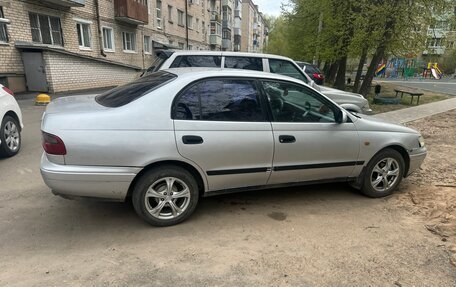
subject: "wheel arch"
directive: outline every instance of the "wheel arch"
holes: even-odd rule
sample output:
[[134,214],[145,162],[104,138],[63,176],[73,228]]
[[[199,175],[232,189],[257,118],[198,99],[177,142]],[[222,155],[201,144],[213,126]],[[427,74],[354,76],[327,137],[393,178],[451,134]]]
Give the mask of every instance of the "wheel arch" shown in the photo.
[[[15,119],[17,122],[19,126],[18,127],[20,131],[22,130],[21,125],[21,124],[20,120],[18,116],[14,111],[10,110],[6,112],[4,116],[5,118],[5,116],[9,116]],[[2,118],[1,120],[3,120]]]
[[161,161],[153,162],[144,167],[135,177],[131,183],[128,190],[127,197],[130,197],[137,182],[142,175],[148,171],[155,168],[166,165],[172,165],[180,167],[190,172],[197,182],[200,195],[203,195],[206,189],[207,189],[205,181],[200,171],[192,165],[186,162],[177,160],[163,160]]

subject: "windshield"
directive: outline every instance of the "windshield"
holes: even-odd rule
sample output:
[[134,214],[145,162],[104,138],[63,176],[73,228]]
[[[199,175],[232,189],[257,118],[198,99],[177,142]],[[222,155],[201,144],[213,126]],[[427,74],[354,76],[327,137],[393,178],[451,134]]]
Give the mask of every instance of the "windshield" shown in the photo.
[[110,90],[96,97],[96,101],[100,104],[107,107],[119,107],[127,104],[145,95],[163,85],[173,80],[178,77],[176,75],[168,72],[161,71],[152,73],[132,82],[125,85],[120,86]]

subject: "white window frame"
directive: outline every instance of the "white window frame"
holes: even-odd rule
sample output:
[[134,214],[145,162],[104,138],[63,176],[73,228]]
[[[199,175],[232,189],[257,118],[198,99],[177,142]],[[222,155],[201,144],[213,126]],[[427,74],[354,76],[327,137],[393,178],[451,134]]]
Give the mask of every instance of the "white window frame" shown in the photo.
[[[147,35],[144,35],[143,38],[143,45],[144,53],[147,54],[152,54],[152,51],[151,46],[152,48],[151,41],[152,43],[151,39],[151,36]],[[148,45],[148,50],[146,50],[146,42]],[[147,37],[147,41],[146,39]]]
[[[123,31],[122,34],[122,44],[123,52],[126,53],[136,53],[136,34],[135,32]],[[131,49],[125,49],[129,47],[126,46],[126,35],[129,35],[130,39],[129,40]]]
[[[177,12],[178,18],[178,25],[180,26],[184,26],[186,24],[185,21],[185,17],[184,12],[178,9],[177,11],[179,12]],[[183,17],[180,17],[181,16]]]
[[0,39],[0,44],[7,44],[9,41],[9,37],[7,24],[10,24],[10,20],[9,20],[4,17],[4,13],[3,6],[0,6],[0,10],[2,11],[3,17],[0,17],[0,29],[3,29],[6,37],[6,41],[1,41]]
[[192,30],[193,30],[193,16],[191,15],[187,15],[187,23],[186,23],[188,28]]
[[[103,51],[108,52],[115,52],[115,44],[114,29],[111,27],[106,26],[102,26],[102,35],[103,47]],[[112,31],[111,32],[111,40],[112,48],[109,48],[105,47],[104,38],[104,29]]]
[[[158,29],[162,29],[163,25],[163,20],[162,22],[163,17],[162,10],[163,2],[160,0],[156,0],[156,13],[157,27]],[[160,14],[160,18],[159,16]]]
[[[79,49],[82,50],[92,50],[93,45],[92,38],[92,34],[91,27],[92,21],[76,18],[73,19],[76,21],[76,27],[77,29],[81,29],[80,32],[81,33],[82,45],[79,45]],[[84,40],[83,26],[87,26],[88,27],[89,43],[90,47],[84,46],[85,38]]]

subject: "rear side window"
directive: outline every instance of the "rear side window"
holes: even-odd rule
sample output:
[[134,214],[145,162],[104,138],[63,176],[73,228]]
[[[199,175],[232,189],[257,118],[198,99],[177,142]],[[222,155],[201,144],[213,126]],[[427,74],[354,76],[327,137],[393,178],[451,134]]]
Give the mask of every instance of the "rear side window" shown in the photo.
[[320,71],[316,68],[310,65],[306,65],[306,67],[305,72],[309,74],[320,73]]
[[250,70],[263,71],[263,67],[262,58],[254,57],[233,57],[225,56],[225,68],[229,68],[240,69]]
[[301,70],[289,61],[273,59],[269,59],[270,72],[273,73],[279,74],[292,77],[303,81],[307,84],[307,80],[303,74]]
[[96,101],[100,104],[107,107],[119,107],[127,104],[145,95],[159,87],[173,80],[178,77],[176,75],[168,72],[161,71],[152,73],[139,79],[125,85],[120,86],[106,92],[96,97]]
[[260,104],[260,96],[255,83],[253,80],[223,79],[211,79],[199,82],[184,91],[179,97],[174,108],[174,119],[183,120],[227,121],[260,122],[266,120]]
[[211,56],[198,55],[194,56],[177,56],[176,58],[170,66],[170,68],[185,67],[215,67],[220,68],[221,66],[221,57],[219,56]]

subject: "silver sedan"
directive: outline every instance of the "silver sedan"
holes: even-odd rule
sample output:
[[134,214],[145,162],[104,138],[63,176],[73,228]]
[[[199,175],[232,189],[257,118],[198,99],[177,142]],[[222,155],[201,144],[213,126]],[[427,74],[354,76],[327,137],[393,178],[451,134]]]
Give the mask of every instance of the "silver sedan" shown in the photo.
[[90,197],[121,201],[131,196],[134,207],[139,216],[157,227],[181,223],[193,213],[201,196],[252,189],[259,189],[324,182],[348,182],[369,197],[382,197],[392,193],[401,180],[419,167],[427,154],[423,139],[418,132],[403,126],[383,122],[371,117],[351,114],[314,89],[293,78],[263,72],[222,69],[171,69],[153,73],[140,79],[97,96],[81,96],[60,98],[48,105],[42,123],[44,153],[41,160],[41,172],[45,182],[55,194],[65,197]]

